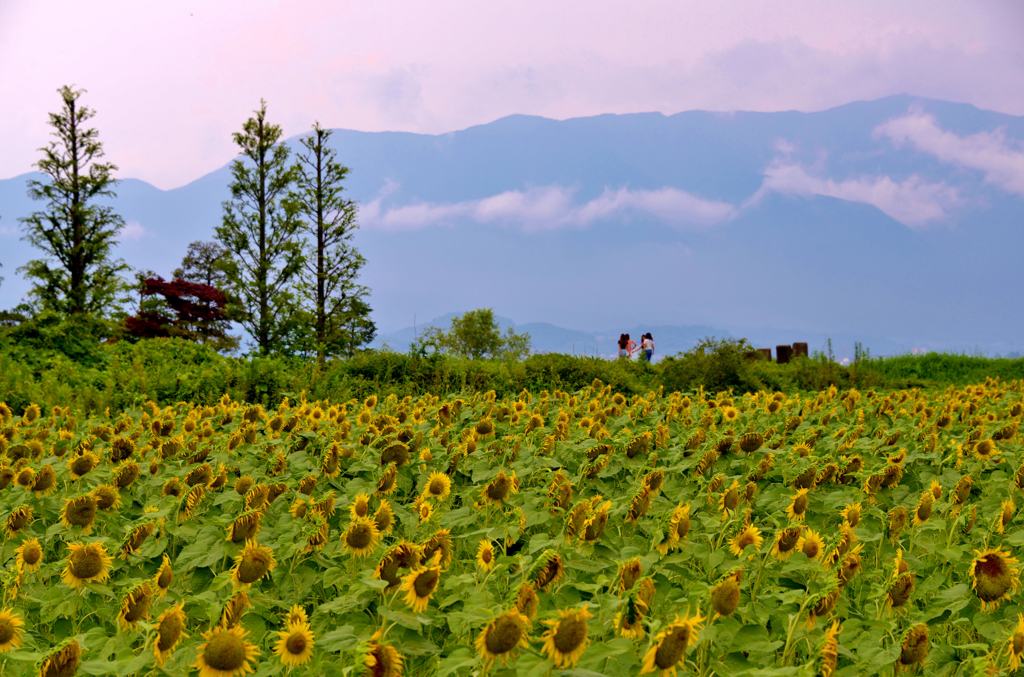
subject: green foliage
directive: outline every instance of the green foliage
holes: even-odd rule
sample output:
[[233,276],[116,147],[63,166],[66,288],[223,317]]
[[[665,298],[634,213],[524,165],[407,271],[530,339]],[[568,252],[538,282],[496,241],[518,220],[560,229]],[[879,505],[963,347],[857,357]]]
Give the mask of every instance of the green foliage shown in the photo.
[[517,333],[510,326],[503,335],[491,309],[483,308],[467,312],[452,319],[450,329],[444,330],[434,327],[427,330],[414,350],[422,350],[427,347],[431,346],[444,353],[458,357],[471,359],[498,358],[517,360],[525,358],[531,349],[529,333]]
[[29,197],[45,203],[45,209],[21,219],[26,241],[42,251],[46,258],[32,260],[18,270],[35,283],[29,295],[39,310],[78,315],[82,314],[109,315],[118,305],[119,297],[126,289],[120,274],[129,270],[128,266],[112,256],[116,238],[125,221],[110,207],[94,204],[97,199],[114,197],[114,164],[98,162],[104,155],[97,129],[84,126],[95,114],[92,109],[78,104],[78,99],[85,92],[64,86],[60,90],[64,109],[49,116],[55,139],[42,150],[44,156],[35,166],[48,177],[47,181],[29,180]]
[[300,337],[321,364],[329,356],[351,356],[355,350],[371,342],[376,334],[376,328],[370,316],[371,309],[366,301],[370,289],[357,283],[365,259],[351,243],[354,232],[359,226],[356,220],[357,204],[345,197],[343,183],[350,170],[336,160],[336,151],[327,146],[332,132],[315,123],[311,134],[299,139],[304,151],[299,152],[294,171],[296,182],[293,199],[303,220],[303,229],[308,237],[304,265],[299,273],[296,288],[299,302],[304,306],[308,321],[297,322],[297,327],[303,330]]
[[757,376],[752,366],[752,359],[756,353],[745,339],[717,339],[709,337],[702,340],[692,349],[676,356],[664,358],[659,365],[663,383],[667,389],[683,391],[693,390],[702,385],[710,392],[733,390],[737,392],[755,392],[764,388],[764,384]]
[[261,100],[261,107],[243,126],[243,132],[232,135],[243,156],[231,164],[231,200],[225,202],[222,223],[216,230],[218,240],[232,254],[233,264],[225,269],[232,294],[237,298],[241,311],[239,320],[252,338],[256,349],[262,356],[273,352],[293,328],[296,305],[291,287],[302,265],[302,248],[298,236],[301,225],[297,205],[288,197],[294,178],[294,170],[288,161],[289,152],[286,146],[279,142],[282,132],[280,126],[266,123],[266,102]]

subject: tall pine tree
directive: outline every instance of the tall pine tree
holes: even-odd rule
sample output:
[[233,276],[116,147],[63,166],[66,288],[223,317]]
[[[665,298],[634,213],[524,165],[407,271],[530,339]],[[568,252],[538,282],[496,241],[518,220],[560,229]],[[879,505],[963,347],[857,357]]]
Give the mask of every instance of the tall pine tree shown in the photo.
[[232,136],[242,155],[232,163],[231,200],[225,202],[222,223],[216,230],[217,238],[232,255],[233,265],[225,268],[231,291],[238,302],[241,312],[240,322],[250,335],[257,350],[263,355],[275,351],[292,330],[295,322],[296,306],[292,286],[302,266],[302,247],[298,235],[301,224],[294,204],[289,198],[295,171],[289,163],[287,146],[279,142],[282,132],[280,126],[266,123],[266,102],[261,100],[261,108],[244,124],[242,132]]
[[117,303],[119,294],[128,288],[120,274],[129,270],[128,266],[113,256],[113,248],[124,221],[111,207],[97,204],[99,198],[114,198],[114,164],[98,162],[104,155],[97,129],[85,126],[95,112],[77,101],[84,92],[66,86],[58,90],[64,103],[61,112],[49,114],[55,140],[41,150],[44,156],[35,166],[49,179],[28,181],[28,194],[34,200],[45,202],[45,209],[21,219],[25,239],[45,254],[46,258],[31,261],[18,270],[35,283],[30,294],[39,309],[67,315],[107,316]]
[[343,183],[350,169],[337,161],[336,151],[328,146],[331,132],[315,123],[310,134],[300,139],[303,149],[298,152],[295,168],[296,184],[294,198],[304,222],[304,229],[308,237],[308,247],[297,290],[311,317],[312,338],[319,363],[332,355],[351,355],[355,349],[372,341],[376,334],[376,327],[370,318],[369,289],[357,282],[365,259],[351,243],[354,231],[358,228],[356,203],[345,197]]

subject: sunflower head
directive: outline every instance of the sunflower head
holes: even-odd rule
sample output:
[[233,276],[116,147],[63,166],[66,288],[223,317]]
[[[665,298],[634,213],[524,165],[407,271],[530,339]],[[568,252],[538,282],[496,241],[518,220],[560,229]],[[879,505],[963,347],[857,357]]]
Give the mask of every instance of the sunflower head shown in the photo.
[[913,626],[907,630],[902,641],[901,652],[897,662],[900,667],[911,667],[919,664],[923,664],[929,651],[929,638],[927,625],[922,623]]
[[560,580],[564,575],[565,570],[562,558],[556,553],[549,551],[545,551],[538,560],[529,578],[535,590],[541,591],[546,590],[548,586]]
[[510,495],[518,492],[518,481],[514,472],[509,476],[502,469],[481,491],[481,499],[486,504],[499,504],[503,501]]
[[632,589],[635,584],[642,576],[643,571],[641,562],[639,558],[632,558],[623,564],[619,572],[619,589],[621,593]]
[[89,494],[66,500],[61,513],[61,523],[68,528],[79,527],[84,535],[89,533],[95,520],[97,509],[97,501],[93,495]]
[[390,533],[394,525],[394,514],[389,502],[385,499],[381,499],[380,505],[374,515],[373,519],[378,531],[382,534],[386,534]]
[[411,543],[401,542],[389,548],[374,571],[373,577],[388,582],[385,592],[393,590],[401,584],[401,579],[398,575],[399,569],[413,569],[420,565],[422,553],[421,547]]
[[427,561],[433,559],[435,555],[439,555],[442,568],[447,567],[451,562],[454,552],[454,546],[451,538],[449,529],[440,529],[422,545],[422,560]]
[[995,610],[1005,600],[1010,598],[1012,592],[1019,588],[1018,561],[1006,551],[991,548],[984,551],[975,551],[975,557],[970,566],[970,573],[972,581],[972,588],[980,601],[983,611]]
[[163,597],[169,589],[173,581],[173,571],[169,557],[165,554],[162,562],[154,577],[154,585],[155,591],[158,596]]
[[124,629],[137,627],[138,621],[149,617],[150,607],[154,597],[153,590],[149,582],[144,582],[127,592],[123,598],[118,616],[118,622]]
[[826,631],[822,647],[819,653],[819,674],[823,677],[833,677],[835,673],[838,660],[838,636],[842,631],[839,621],[834,621]]
[[19,614],[12,609],[0,607],[0,653],[17,650],[22,644],[22,640],[23,630],[21,629],[24,623]]
[[39,677],[70,677],[77,672],[82,653],[81,648],[76,639],[72,639],[63,643],[57,648],[50,652],[40,663],[38,673]]
[[479,542],[476,559],[477,565],[484,572],[490,571],[495,565],[496,557],[493,543],[489,539],[484,539]]
[[376,491],[376,495],[389,495],[395,491],[397,484],[397,469],[396,465],[392,463],[386,467],[378,483]]
[[403,578],[402,590],[406,591],[405,602],[415,613],[423,612],[439,586],[441,570],[440,561],[440,554],[435,554],[431,561],[424,566],[415,569],[409,574]]
[[862,505],[860,502],[847,504],[840,514],[844,521],[848,522],[851,527],[856,527],[859,521]]
[[26,505],[15,509],[8,516],[5,522],[4,527],[8,538],[12,538],[30,524],[34,518],[33,510],[31,506]]
[[349,507],[349,509],[351,516],[354,520],[367,518],[370,513],[370,495],[361,492],[356,495]]
[[1018,621],[1007,640],[1007,655],[1010,665],[1010,669],[1015,671],[1019,668],[1024,657],[1024,615],[1018,613]]
[[308,624],[302,622],[298,623],[289,623],[284,631],[278,631],[278,640],[275,646],[274,652],[280,659],[283,665],[290,667],[296,667],[306,664],[312,659],[314,640],[314,636]]
[[276,565],[272,549],[266,546],[260,546],[254,541],[247,541],[244,547],[235,558],[235,564],[232,570],[232,579],[237,587],[248,587],[262,578],[269,575]]
[[39,497],[52,494],[57,489],[56,475],[54,470],[51,465],[46,464],[34,475],[31,487],[32,490],[36,492],[36,496]]
[[394,647],[378,642],[381,633],[378,631],[373,637],[363,660],[364,672],[364,677],[400,677],[404,658]]
[[235,543],[244,543],[247,541],[255,539],[259,532],[261,525],[262,513],[257,510],[248,510],[237,517],[227,528],[227,538],[225,539]]
[[717,620],[718,618],[730,616],[735,612],[739,604],[741,595],[738,577],[734,576],[728,576],[714,587],[711,592],[711,602],[716,614],[711,620]]
[[501,665],[516,655],[521,647],[528,645],[529,637],[530,620],[517,609],[512,609],[507,612],[493,619],[484,629],[478,637],[475,644],[478,652],[486,668],[496,662]]
[[99,583],[109,579],[109,570],[112,560],[107,554],[103,545],[99,543],[73,543],[69,545],[70,552],[67,559],[67,564],[62,573],[62,581],[71,588],[77,588],[88,582]]
[[662,675],[675,674],[676,667],[683,661],[687,648],[698,641],[703,619],[699,613],[691,618],[687,612],[681,620],[677,615],[674,621],[656,636],[654,644],[644,657],[642,673],[660,671]]
[[341,537],[344,549],[356,558],[368,556],[376,547],[379,537],[379,532],[373,519],[355,519]]
[[751,556],[760,549],[763,539],[758,528],[751,525],[747,525],[740,529],[732,538],[730,544],[730,550],[735,556],[739,557],[743,556],[744,550],[749,546],[753,546],[755,550],[751,552]]
[[254,670],[251,664],[259,654],[259,649],[245,640],[247,631],[238,626],[227,628],[218,625],[213,630],[203,633],[205,643],[199,646],[197,659],[191,667],[198,668],[200,677],[239,677]]
[[521,585],[517,593],[515,605],[517,610],[529,619],[531,622],[536,615],[539,603],[539,599],[532,585],[528,583]]
[[543,635],[544,643],[542,650],[557,668],[572,669],[589,646],[588,630],[588,621],[592,616],[587,607],[572,609],[558,609],[558,619],[544,622],[550,627]]
[[43,553],[38,538],[34,538],[23,542],[15,551],[17,564],[26,571],[31,572],[38,570],[42,561]]

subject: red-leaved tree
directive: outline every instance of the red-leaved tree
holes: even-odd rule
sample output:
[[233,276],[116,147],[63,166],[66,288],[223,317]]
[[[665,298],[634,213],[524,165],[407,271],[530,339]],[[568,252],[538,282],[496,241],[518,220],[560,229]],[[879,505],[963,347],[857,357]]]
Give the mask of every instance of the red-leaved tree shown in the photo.
[[143,279],[139,293],[142,298],[138,314],[125,318],[124,325],[127,334],[137,338],[177,337],[192,341],[211,345],[220,351],[237,347],[238,339],[228,335],[230,322],[225,312],[228,302],[226,295],[215,286],[175,279],[169,282],[158,276]]

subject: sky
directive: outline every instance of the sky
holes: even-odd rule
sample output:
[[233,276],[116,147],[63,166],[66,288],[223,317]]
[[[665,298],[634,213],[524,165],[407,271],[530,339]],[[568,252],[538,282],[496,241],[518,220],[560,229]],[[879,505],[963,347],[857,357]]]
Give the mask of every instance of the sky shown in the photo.
[[236,155],[231,136],[264,98],[269,116],[289,137],[307,131],[314,121],[333,128],[442,134],[517,113],[561,119],[607,113],[702,110],[810,111],[901,93],[959,102],[1014,115],[1024,115],[1024,5],[1020,0],[965,2],[901,0],[810,3],[802,0],[698,1],[515,0],[351,3],[337,0],[246,0],[150,2],[98,0],[88,2],[4,0],[0,3],[0,179],[30,172],[48,138],[47,114],[59,109],[58,87],[69,84],[87,90],[82,101],[98,113],[93,121],[120,177],[140,178],[164,189],[178,187],[226,164]]

